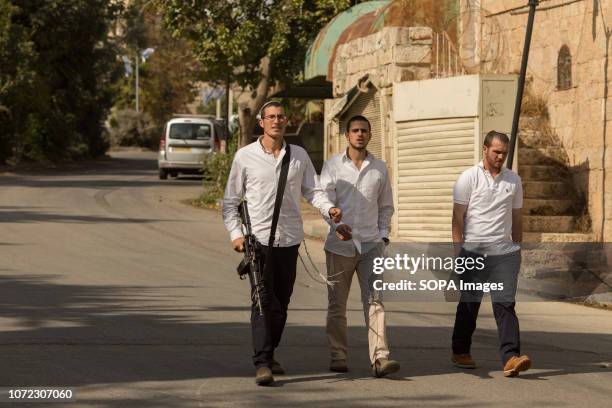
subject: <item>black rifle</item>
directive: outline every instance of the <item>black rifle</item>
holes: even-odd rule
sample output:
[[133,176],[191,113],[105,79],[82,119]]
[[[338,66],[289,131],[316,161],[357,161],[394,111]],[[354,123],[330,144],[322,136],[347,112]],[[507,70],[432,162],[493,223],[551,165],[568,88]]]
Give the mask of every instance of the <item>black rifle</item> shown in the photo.
[[254,289],[252,294],[255,298],[260,316],[263,316],[263,304],[265,287],[264,287],[261,270],[261,245],[257,240],[255,236],[252,232],[247,203],[246,201],[242,201],[238,208],[239,210],[241,221],[244,227],[244,258],[237,267],[237,271],[240,279],[245,279],[248,274],[251,285]]

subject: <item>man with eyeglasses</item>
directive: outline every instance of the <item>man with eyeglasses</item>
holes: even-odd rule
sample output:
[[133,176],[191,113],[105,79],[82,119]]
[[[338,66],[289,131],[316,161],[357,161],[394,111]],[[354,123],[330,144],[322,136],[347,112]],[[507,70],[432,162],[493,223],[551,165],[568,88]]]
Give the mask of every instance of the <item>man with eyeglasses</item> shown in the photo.
[[371,125],[366,117],[359,115],[349,118],[346,127],[347,149],[324,163],[321,175],[321,185],[331,201],[343,209],[343,223],[336,225],[330,223],[330,231],[325,243],[326,261],[328,277],[334,284],[328,287],[328,309],[326,330],[331,353],[330,370],[336,372],[348,372],[347,357],[348,352],[346,307],[352,280],[356,273],[360,285],[364,316],[368,332],[369,355],[373,377],[383,377],[399,370],[400,365],[397,361],[389,359],[389,349],[386,335],[385,312],[380,292],[373,289],[373,282],[376,276],[373,271],[374,258],[383,256],[384,246],[388,241],[390,222],[394,211],[391,184],[385,163],[366,149],[371,137]]
[[228,180],[223,201],[223,217],[226,228],[229,232],[234,250],[244,252],[244,240],[238,208],[243,197],[248,203],[252,231],[262,246],[263,263],[271,262],[264,269],[263,282],[267,298],[262,317],[259,312],[256,301],[252,299],[251,322],[254,353],[253,362],[256,368],[255,382],[259,385],[268,385],[274,381],[273,374],[284,374],[284,369],[274,358],[274,352],[280,342],[287,317],[287,310],[296,277],[298,249],[304,235],[300,207],[301,196],[321,211],[323,217],[340,222],[342,211],[331,203],[318,184],[314,167],[306,151],[297,145],[290,145],[289,168],[271,255],[268,246],[278,183],[283,158],[287,152],[287,145],[284,139],[287,118],[281,103],[272,101],[262,105],[259,123],[265,132],[258,140],[238,150],[234,158]]

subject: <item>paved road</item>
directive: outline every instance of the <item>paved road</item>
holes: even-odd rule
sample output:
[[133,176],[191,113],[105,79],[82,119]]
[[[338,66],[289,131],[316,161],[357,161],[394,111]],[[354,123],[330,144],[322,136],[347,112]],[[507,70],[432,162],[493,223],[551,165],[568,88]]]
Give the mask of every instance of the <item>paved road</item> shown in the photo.
[[[259,388],[254,385],[250,356],[249,314],[246,283],[237,279],[233,270],[240,257],[231,250],[218,213],[189,207],[180,201],[199,195],[200,181],[196,179],[157,181],[154,154],[143,152],[113,153],[113,160],[42,173],[0,174],[0,386],[65,386],[74,389],[78,400],[64,405],[71,407],[231,407],[238,406],[295,407],[446,406],[610,406],[612,391],[612,313],[607,311],[560,303],[525,303],[518,305],[524,349],[535,361],[535,368],[516,379],[503,379],[497,355],[497,335],[489,304],[483,306],[473,352],[480,368],[463,372],[449,365],[449,347],[454,305],[441,303],[388,303],[389,333],[393,356],[402,362],[402,371],[391,379],[369,378],[366,337],[356,287],[349,303],[350,372],[346,375],[326,372],[328,361],[324,328],[326,291],[300,268],[289,316],[288,327],[278,356],[289,373],[279,377],[275,387]],[[307,241],[318,266],[322,268],[321,242]]]

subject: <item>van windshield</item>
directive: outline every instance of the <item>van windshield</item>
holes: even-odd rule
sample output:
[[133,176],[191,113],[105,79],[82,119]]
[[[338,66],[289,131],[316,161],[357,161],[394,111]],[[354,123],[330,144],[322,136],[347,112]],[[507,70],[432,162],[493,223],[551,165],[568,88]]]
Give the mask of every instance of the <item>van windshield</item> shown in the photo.
[[211,127],[209,124],[187,123],[175,123],[170,126],[170,130],[169,137],[172,139],[201,140],[210,140],[211,136]]

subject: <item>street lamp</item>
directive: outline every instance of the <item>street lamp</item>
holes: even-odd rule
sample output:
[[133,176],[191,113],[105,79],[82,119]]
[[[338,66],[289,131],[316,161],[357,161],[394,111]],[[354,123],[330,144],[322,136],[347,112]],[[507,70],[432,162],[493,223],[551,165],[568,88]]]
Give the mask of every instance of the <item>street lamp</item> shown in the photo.
[[140,111],[139,100],[139,61],[142,57],[143,63],[156,51],[152,48],[148,48],[140,52],[137,50],[135,61],[135,108],[137,115]]

